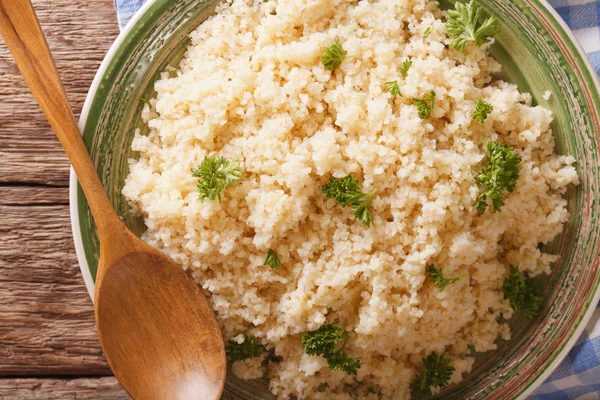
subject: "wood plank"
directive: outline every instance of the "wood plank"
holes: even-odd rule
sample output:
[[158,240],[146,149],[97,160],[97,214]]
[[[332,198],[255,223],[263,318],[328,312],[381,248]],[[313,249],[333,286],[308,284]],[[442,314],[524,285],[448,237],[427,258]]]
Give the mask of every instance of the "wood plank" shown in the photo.
[[[0,376],[14,376],[0,379],[0,399],[129,399],[114,377],[103,377],[68,379],[20,379],[15,376],[48,375],[109,375],[110,371],[102,354],[95,330],[92,307],[80,274],[73,247],[68,208],[69,163],[58,142],[30,93],[2,40],[0,40]],[[76,115],[78,115],[96,70],[118,31],[112,0],[87,1],[57,0],[33,0]],[[28,183],[63,187],[18,186]]]
[[0,281],[51,284],[77,285],[82,282],[79,271],[72,238],[68,206],[64,205],[52,206],[0,206],[0,272]]
[[114,377],[102,377],[96,378],[56,379],[20,379],[18,378],[0,379],[0,398],[6,400],[39,399],[45,399],[50,400],[59,399],[63,400],[104,399],[124,400],[130,398]]
[[[14,182],[37,183],[68,186],[69,165],[68,160],[21,76],[4,43],[0,40],[0,182]],[[89,87],[99,65],[118,32],[112,0],[86,1],[58,0],[34,0],[33,2],[52,51],[67,93],[76,115],[79,114]]]
[[0,186],[0,205],[69,205],[69,189],[65,187],[35,186]]
[[[51,375],[109,375],[110,371],[103,356],[95,329],[93,307],[81,277],[73,246],[68,205],[45,206],[41,205],[21,206],[11,206],[1,205],[0,210],[0,376]],[[32,202],[31,198],[24,196],[24,202]],[[31,195],[34,201],[37,195],[33,190]]]

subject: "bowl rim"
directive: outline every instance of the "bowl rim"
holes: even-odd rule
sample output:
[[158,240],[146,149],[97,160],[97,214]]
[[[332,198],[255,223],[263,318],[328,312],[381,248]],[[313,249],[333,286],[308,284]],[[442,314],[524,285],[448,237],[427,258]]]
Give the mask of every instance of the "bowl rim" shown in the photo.
[[[561,350],[553,355],[546,365],[544,370],[534,381],[527,383],[527,385],[515,399],[524,400],[547,379],[562,362],[579,339],[587,326],[600,300],[600,286],[596,286],[595,292],[586,303],[587,310],[580,317],[579,321],[575,323],[575,328],[567,334],[568,338],[562,345]],[[128,36],[137,23],[154,4],[171,0],[148,0],[135,13],[119,34],[109,49],[97,71],[93,81],[89,89],[80,115],[79,124],[80,131],[83,132],[94,97],[102,79],[117,50]],[[71,165],[69,183],[69,205],[71,225],[77,260],[79,265],[86,288],[93,303],[95,284],[85,255],[78,209],[78,180],[75,172]],[[558,34],[569,41],[572,46],[576,51],[574,55],[580,58],[598,94],[600,95],[600,80],[587,55],[571,29],[547,0],[524,0],[530,7],[535,8],[531,3],[537,3],[551,16],[553,20],[562,30]]]
[[[137,22],[154,3],[165,0],[147,0],[135,13],[111,45],[100,65],[88,90],[81,112],[78,125],[80,131],[83,135],[84,130],[95,95],[104,75],[116,52],[123,42],[133,29]],[[70,170],[69,185],[69,205],[71,225],[76,255],[85,285],[92,302],[94,302],[94,295],[95,283],[88,264],[83,243],[81,228],[78,211],[78,180],[76,174],[71,164]]]

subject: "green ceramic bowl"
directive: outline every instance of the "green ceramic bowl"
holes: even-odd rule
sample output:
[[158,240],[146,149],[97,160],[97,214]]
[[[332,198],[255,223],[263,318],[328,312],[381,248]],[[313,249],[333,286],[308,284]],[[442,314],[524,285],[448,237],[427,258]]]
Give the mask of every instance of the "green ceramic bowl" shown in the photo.
[[[555,116],[553,127],[559,152],[571,154],[576,158],[581,184],[571,188],[566,195],[569,203],[570,218],[562,235],[544,250],[560,255],[551,276],[546,278],[543,310],[534,321],[511,320],[513,339],[499,342],[498,351],[480,354],[471,374],[460,384],[448,388],[439,396],[446,399],[504,399],[524,397],[543,381],[565,356],[583,330],[599,299],[600,192],[599,144],[600,96],[596,75],[569,30],[544,0],[479,0],[484,9],[502,21],[502,29],[491,52],[504,66],[503,78],[519,84],[521,90],[532,94],[536,102],[552,110]],[[132,217],[120,191],[127,173],[127,159],[136,155],[129,149],[135,129],[146,129],[141,119],[142,97],[153,97],[153,81],[168,64],[177,65],[188,43],[187,35],[213,12],[218,0],[151,0],[140,10],[114,43],[97,73],[84,106],[80,123],[85,141],[110,199],[126,223],[138,234],[143,233],[143,222]],[[73,173],[71,183],[71,216],[78,259],[89,293],[93,293],[99,250],[94,224],[85,199]],[[272,399],[265,381],[242,381],[229,374],[224,399]],[[548,102],[541,97],[546,89],[554,93]]]

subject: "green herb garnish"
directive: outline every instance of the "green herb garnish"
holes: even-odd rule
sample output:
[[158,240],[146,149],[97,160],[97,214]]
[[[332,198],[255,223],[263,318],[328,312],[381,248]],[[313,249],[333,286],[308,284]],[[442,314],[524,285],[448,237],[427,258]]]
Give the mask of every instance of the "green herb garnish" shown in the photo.
[[541,301],[540,291],[535,281],[527,275],[519,276],[519,270],[516,266],[510,265],[510,273],[509,277],[505,278],[503,285],[504,299],[508,299],[513,310],[519,313],[524,317],[530,319],[538,313]]
[[350,57],[344,50],[340,41],[336,38],[334,42],[329,46],[326,49],[322,57],[321,56],[321,61],[325,68],[332,71],[339,67],[343,60]]
[[432,387],[437,387],[442,388],[446,386],[452,375],[455,370],[455,368],[449,365],[451,360],[442,356],[438,356],[436,352],[432,352],[430,355],[422,359],[424,369],[417,368],[419,374],[411,384],[411,388],[415,393],[417,395],[427,397],[432,396]]
[[281,264],[281,263],[277,255],[274,250],[270,249],[269,248],[267,256],[265,260],[264,265],[270,266],[272,269],[276,269],[280,268]]
[[[341,370],[350,375],[356,375],[361,365],[361,360],[352,358],[347,355],[345,350],[348,338],[348,333],[337,324],[328,324],[321,327],[315,331],[305,332],[301,333],[301,343],[306,353],[312,356],[322,356],[328,361],[328,367],[332,370]],[[341,348],[337,349],[335,346],[339,341],[343,341]]]
[[431,27],[427,27],[425,31],[424,32],[424,37],[428,37],[431,32]]
[[241,177],[242,171],[237,160],[230,160],[224,157],[212,157],[206,156],[198,168],[192,169],[192,175],[200,179],[197,184],[197,188],[199,192],[199,198],[203,200],[207,198],[210,200],[214,200],[218,198],[219,202],[222,202],[221,193],[225,187],[232,186]]
[[519,177],[519,171],[518,166],[522,159],[515,150],[507,145],[496,142],[492,142],[488,140],[485,144],[487,152],[487,168],[479,170],[476,180],[483,188],[475,204],[479,213],[483,213],[488,208],[488,197],[492,200],[493,212],[500,211],[504,204],[504,191],[513,192]]
[[436,269],[433,264],[427,267],[428,278],[438,287],[439,291],[443,291],[446,286],[459,280],[467,276],[466,274],[451,278],[444,278],[443,275],[442,269]]
[[435,99],[436,95],[435,91],[431,91],[429,95],[426,99],[421,99],[413,98],[413,104],[417,107],[418,111],[418,115],[420,119],[425,119],[430,117],[434,107]]
[[265,350],[265,346],[260,343],[257,339],[244,335],[244,342],[240,344],[232,340],[229,340],[228,352],[230,357],[232,361],[240,361],[261,356]]
[[407,59],[406,60],[405,59],[399,68],[398,66],[398,70],[403,77],[406,77],[408,74],[408,72],[412,65],[412,61],[411,61]]
[[358,182],[353,176],[349,175],[343,178],[331,178],[329,183],[321,187],[322,191],[327,195],[327,198],[335,198],[338,203],[343,206],[351,206],[354,216],[364,225],[368,227],[372,221],[369,210],[371,205],[373,195],[377,192],[377,188],[368,193],[362,193]]
[[399,86],[398,81],[394,80],[395,81],[385,82],[386,88],[387,91],[393,96],[402,96]]
[[484,122],[490,112],[491,113],[493,110],[493,106],[489,103],[480,98],[478,98],[477,100],[476,98],[476,103],[475,110],[473,114],[473,119],[480,123],[484,123]]
[[491,16],[480,23],[482,8],[475,5],[475,1],[471,0],[468,4],[457,2],[454,10],[449,10],[446,27],[452,41],[451,46],[462,51],[467,42],[474,42],[479,46],[487,42],[489,37],[494,36],[497,32],[499,28],[499,22],[495,17]]

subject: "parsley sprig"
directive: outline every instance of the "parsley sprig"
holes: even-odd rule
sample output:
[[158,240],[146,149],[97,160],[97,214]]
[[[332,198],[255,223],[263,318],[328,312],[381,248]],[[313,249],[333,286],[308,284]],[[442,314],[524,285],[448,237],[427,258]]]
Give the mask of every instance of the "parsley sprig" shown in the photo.
[[417,377],[411,384],[411,388],[415,393],[416,395],[426,397],[432,396],[432,387],[437,387],[442,388],[446,386],[452,375],[455,370],[455,368],[449,365],[451,360],[442,355],[438,356],[436,352],[432,352],[430,355],[422,359],[424,369],[418,368],[419,375]]
[[507,145],[496,142],[492,142],[488,140],[485,144],[487,153],[486,157],[488,166],[478,172],[476,179],[477,183],[483,188],[476,201],[475,205],[479,213],[483,213],[488,207],[488,198],[492,199],[492,208],[494,212],[500,211],[504,204],[504,192],[513,192],[519,177],[519,171],[518,166],[522,159],[517,152]]
[[385,81],[386,89],[393,97],[402,96],[399,86],[398,82],[399,81],[395,80],[394,81],[386,82]]
[[224,157],[206,156],[199,167],[192,169],[192,176],[199,178],[197,185],[200,200],[208,199],[213,200],[217,199],[222,202],[221,193],[225,187],[233,186],[240,177],[242,173],[238,160],[230,160]]
[[370,213],[370,208],[373,195],[377,192],[377,188],[368,193],[363,193],[360,189],[359,182],[351,174],[343,178],[338,178],[332,177],[329,183],[321,187],[322,191],[327,195],[327,198],[335,198],[338,203],[343,206],[351,206],[354,216],[364,225],[368,227],[372,221]]
[[325,68],[332,71],[339,67],[343,60],[352,57],[347,55],[346,51],[344,50],[340,41],[336,38],[332,44],[327,47],[324,53],[321,58],[321,61]]
[[493,112],[493,107],[491,104],[480,98],[476,99],[475,110],[473,114],[473,119],[480,123],[484,123],[489,113]]
[[264,264],[272,268],[273,269],[279,269],[281,265],[281,263],[277,255],[274,250],[270,249],[269,248]]
[[[361,360],[349,357],[346,353],[346,346],[348,338],[348,333],[339,325],[334,323],[322,326],[318,330],[301,333],[301,343],[306,353],[312,356],[322,356],[328,361],[328,367],[332,370],[341,370],[350,375],[356,375],[361,365]],[[343,342],[339,350],[335,347],[341,340]]]
[[418,116],[422,119],[426,119],[430,117],[432,113],[434,106],[436,94],[435,91],[431,91],[428,97],[424,99],[413,98],[413,104],[417,107],[418,111]]
[[450,278],[444,278],[442,269],[436,269],[433,264],[427,267],[427,271],[428,277],[438,288],[440,292],[444,290],[446,286],[455,282],[467,276],[467,273],[456,277]]
[[403,77],[407,77],[409,69],[410,69],[412,65],[412,61],[411,61],[407,59],[403,61],[403,62],[398,69],[398,70]]
[[240,361],[261,356],[265,350],[265,346],[260,343],[257,339],[244,335],[244,342],[240,344],[232,340],[229,340],[228,352],[230,357],[232,361]]
[[524,317],[529,319],[536,315],[539,311],[540,304],[542,299],[539,288],[533,278],[530,278],[528,275],[520,276],[519,269],[511,264],[509,277],[505,278],[503,285],[504,299],[509,300],[510,304],[514,311],[519,313]]
[[451,46],[459,50],[463,51],[467,42],[475,42],[479,47],[487,42],[489,37],[494,36],[497,32],[499,28],[499,22],[495,17],[491,16],[486,19],[482,22],[480,20],[482,11],[481,7],[476,6],[474,0],[467,3],[456,2],[454,10],[449,10],[446,27],[450,37],[452,39]]

